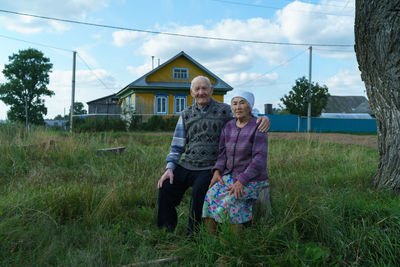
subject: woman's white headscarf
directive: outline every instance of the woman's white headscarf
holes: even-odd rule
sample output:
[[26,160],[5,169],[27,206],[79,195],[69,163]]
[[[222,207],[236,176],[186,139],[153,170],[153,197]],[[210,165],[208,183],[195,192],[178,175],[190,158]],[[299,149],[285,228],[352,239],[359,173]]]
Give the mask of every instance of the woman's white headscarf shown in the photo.
[[254,96],[251,92],[239,90],[238,89],[232,98],[232,99],[236,97],[240,97],[244,98],[247,102],[250,108],[252,115],[257,116],[258,116],[259,112],[258,109],[254,108],[254,100],[255,102]]

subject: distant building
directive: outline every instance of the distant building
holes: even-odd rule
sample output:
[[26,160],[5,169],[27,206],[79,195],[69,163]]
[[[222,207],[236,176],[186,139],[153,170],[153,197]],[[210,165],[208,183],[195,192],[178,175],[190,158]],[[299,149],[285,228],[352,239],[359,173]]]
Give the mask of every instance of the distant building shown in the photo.
[[98,114],[98,116],[102,117],[106,116],[115,117],[119,117],[121,113],[121,108],[119,104],[118,106],[119,97],[115,95],[117,94],[114,94],[107,96],[87,102],[88,108],[88,116]]
[[56,120],[50,119],[46,119],[44,120],[46,127],[51,128],[55,128],[65,130],[67,129],[66,123],[67,125],[67,120]]
[[369,106],[369,103],[367,98],[363,96],[329,96],[327,106],[322,111],[322,113],[357,113],[361,114],[364,113],[372,115],[373,113]]

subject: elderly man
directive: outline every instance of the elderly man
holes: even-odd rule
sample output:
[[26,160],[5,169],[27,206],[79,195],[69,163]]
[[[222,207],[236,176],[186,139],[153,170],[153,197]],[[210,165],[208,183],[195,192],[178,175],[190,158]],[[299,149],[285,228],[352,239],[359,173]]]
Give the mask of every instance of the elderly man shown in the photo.
[[[162,175],[158,182],[159,193],[158,198],[158,227],[161,229],[165,227],[168,231],[173,231],[177,224],[177,219],[176,206],[178,206],[186,190],[192,185],[192,194],[189,221],[188,233],[191,234],[196,226],[201,220],[204,198],[213,175],[211,169],[215,164],[218,154],[218,146],[220,134],[224,124],[232,118],[232,113],[229,105],[215,101],[211,97],[213,92],[213,88],[208,78],[203,76],[198,76],[192,80],[190,92],[195,101],[193,105],[188,107],[182,112],[177,124],[171,145],[170,152],[167,157],[167,164],[165,173]],[[268,117],[260,117],[257,122],[262,121],[258,129],[263,132],[268,131],[270,123]],[[180,158],[184,152],[184,158]]]

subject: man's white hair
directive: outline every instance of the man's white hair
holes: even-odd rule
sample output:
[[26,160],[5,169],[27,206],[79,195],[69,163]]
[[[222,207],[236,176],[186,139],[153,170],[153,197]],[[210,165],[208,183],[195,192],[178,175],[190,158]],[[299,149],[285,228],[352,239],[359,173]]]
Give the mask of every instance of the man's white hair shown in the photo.
[[204,76],[199,76],[195,77],[191,82],[191,86],[190,89],[192,90],[193,87],[195,82],[196,82],[201,79],[205,80],[207,83],[210,89],[212,87],[211,83],[208,77]]

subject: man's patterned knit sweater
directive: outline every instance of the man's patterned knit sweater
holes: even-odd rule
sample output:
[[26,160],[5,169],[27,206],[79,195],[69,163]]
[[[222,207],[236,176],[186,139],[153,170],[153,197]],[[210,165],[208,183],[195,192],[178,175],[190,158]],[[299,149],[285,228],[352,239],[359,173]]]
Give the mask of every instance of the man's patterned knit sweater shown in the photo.
[[[221,131],[225,123],[231,119],[232,117],[231,109],[229,105],[211,99],[210,102],[205,111],[200,110],[195,103],[194,104],[185,109],[181,114],[182,124],[178,121],[177,127],[175,131],[174,138],[171,145],[171,150],[167,157],[167,168],[171,163],[178,164],[187,169],[192,170],[202,170],[211,169],[214,165],[218,156],[218,147]],[[185,140],[185,144],[182,144],[179,140],[179,127],[182,127],[181,131],[186,134],[181,139]],[[185,152],[180,162],[178,163],[179,158],[182,152]]]

